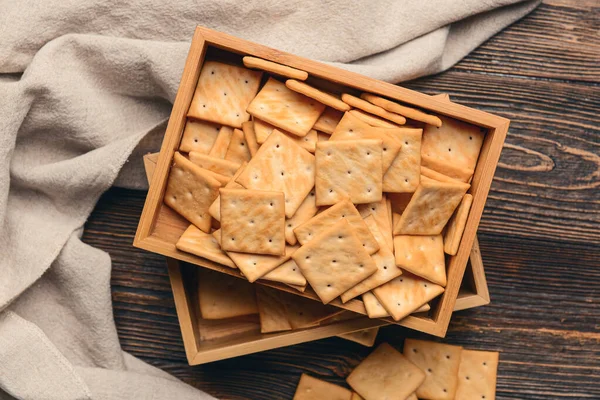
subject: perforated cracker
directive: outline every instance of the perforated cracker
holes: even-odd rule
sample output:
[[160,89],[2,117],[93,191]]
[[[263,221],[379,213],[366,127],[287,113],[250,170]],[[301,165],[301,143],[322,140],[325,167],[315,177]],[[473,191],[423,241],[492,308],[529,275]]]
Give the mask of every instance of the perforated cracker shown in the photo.
[[311,129],[323,111],[325,107],[322,103],[289,89],[282,83],[272,78],[271,77],[250,104],[247,109],[250,114],[257,118],[273,125],[297,136],[305,136]]
[[293,398],[293,400],[350,400],[352,393],[347,389],[337,385],[312,377],[306,374],[302,374]]
[[461,361],[458,373],[458,385],[456,393],[456,400],[462,400],[477,399],[494,400],[496,392],[497,372],[499,360],[499,353],[495,352],[468,350],[464,349],[461,355]]
[[216,124],[204,121],[191,120],[187,120],[184,130],[183,136],[180,143],[179,150],[183,152],[188,152],[195,151],[201,153],[207,154],[213,146],[219,132],[220,126]]
[[375,220],[371,214],[364,220],[378,242],[380,249],[376,253],[371,256],[377,268],[375,273],[357,284],[345,292],[341,294],[341,300],[345,303],[351,299],[356,297],[389,281],[402,274],[402,271],[396,266],[393,253],[387,246],[383,237],[377,226]]
[[416,366],[390,345],[386,343],[382,343],[353,370],[346,380],[353,390],[357,392],[366,399],[373,400],[405,399],[414,392],[425,379],[425,374]]
[[[240,189],[244,187],[235,181],[241,173],[248,163],[244,162],[238,169],[233,176],[223,188]],[[215,220],[220,221],[220,196],[218,196],[213,202],[209,208],[209,213]]]
[[373,292],[381,304],[390,314],[394,320],[398,321],[412,313],[431,300],[441,294],[445,290],[440,286],[418,277],[405,271],[402,275],[379,287],[374,289]]
[[241,124],[249,119],[246,109],[257,93],[263,72],[249,70],[245,68],[213,61],[205,61],[203,65],[189,111],[187,116],[237,128],[241,128]]
[[285,236],[287,243],[294,245],[297,243],[297,239],[294,233],[294,229],[312,218],[317,213],[318,209],[316,205],[316,200],[315,191],[312,189],[291,218],[287,218],[285,222]]
[[228,149],[231,138],[233,134],[233,129],[227,126],[222,126],[220,129],[216,139],[211,149],[207,155],[217,158],[224,158]]
[[294,229],[294,233],[301,244],[305,244],[309,242],[330,226],[334,224],[343,218],[347,220],[356,232],[362,243],[362,247],[370,254],[372,254],[379,250],[379,245],[362,218],[355,206],[349,200],[345,200],[335,205],[330,207]]
[[363,249],[362,244],[347,220],[343,218],[336,223],[319,234],[315,239],[304,245],[294,253],[292,257],[313,289],[325,305],[338,296],[377,271],[377,267],[367,252]]
[[375,202],[382,199],[382,178],[383,174],[382,159],[382,140],[352,140],[319,142],[315,154],[316,164],[315,188],[317,205],[332,205],[348,197],[354,204]]
[[304,286],[308,283],[305,278],[301,273],[300,269],[294,261],[290,259],[263,276],[261,279],[284,283],[290,285],[300,286]]
[[218,191],[222,184],[176,151],[174,155],[174,164],[171,169],[164,197],[164,202],[173,209],[204,232],[208,232],[211,224],[211,218],[208,212],[209,207],[218,195]]
[[446,278],[445,257],[444,255],[442,235],[424,236],[399,235],[394,237],[395,262],[400,268],[439,285],[445,287],[447,282]]
[[231,161],[219,158],[212,157],[208,155],[196,152],[190,152],[189,157],[192,162],[200,167],[219,174],[229,177],[233,176],[239,168],[241,164],[236,162]]
[[243,131],[238,129],[234,129],[227,151],[224,158],[233,162],[240,164],[243,162],[247,162],[251,159],[251,155],[250,150],[248,144],[245,139]]
[[393,251],[393,242],[392,227],[389,214],[388,205],[388,200],[386,195],[383,195],[381,201],[358,205],[357,209],[364,220],[367,216],[372,215],[377,225],[378,229],[384,240],[384,244],[388,247],[389,250]]
[[228,189],[224,188],[220,190],[221,205],[220,209],[221,219],[221,246],[223,250],[228,251],[258,254],[283,255],[285,252],[284,217],[284,196],[282,192],[276,192],[241,189]]
[[315,130],[329,134],[333,133],[335,128],[343,116],[342,112],[337,110],[330,107],[327,107],[316,122],[313,127]]
[[435,181],[422,176],[420,184],[403,213],[400,219],[394,228],[394,234],[415,235],[439,235],[450,218],[466,192],[469,189],[470,185],[463,183],[451,183]]
[[233,262],[221,248],[216,239],[210,234],[200,231],[197,227],[192,224],[186,230],[179,239],[176,244],[177,249],[193,254],[232,268],[237,268]]
[[405,339],[403,354],[412,362],[425,372],[426,378],[416,391],[417,397],[428,399],[451,400],[455,398],[458,381],[458,372],[461,361],[462,347],[449,345],[441,343],[411,339]]
[[283,192],[285,196],[285,213],[288,218],[292,217],[302,202],[314,186],[314,156],[300,147],[284,134],[280,132],[273,132],[248,164],[236,181],[245,187],[251,189]]
[[421,152],[421,143],[422,129],[415,129],[404,128],[396,131],[395,136],[399,139],[402,146],[396,157],[384,175],[383,180],[383,190],[387,192],[414,192],[419,184]]

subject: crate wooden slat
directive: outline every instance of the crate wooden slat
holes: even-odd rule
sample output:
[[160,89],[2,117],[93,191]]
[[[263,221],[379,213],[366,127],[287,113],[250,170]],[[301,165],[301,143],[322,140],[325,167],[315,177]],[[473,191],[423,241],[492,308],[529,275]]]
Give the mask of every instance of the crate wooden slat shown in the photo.
[[[198,26],[195,32],[156,167],[157,172],[153,177],[134,241],[135,246],[167,256],[239,277],[239,272],[190,254],[179,251],[175,248],[175,242],[188,224],[162,203],[168,174],[174,152],[178,147],[182,135],[187,113],[204,59],[208,54],[217,58],[223,57],[240,62],[243,55],[251,55],[294,67],[309,72],[309,82],[316,85],[327,83],[332,91],[341,85],[355,91],[365,91],[401,101],[436,114],[444,115],[476,125],[487,130],[469,192],[473,195],[474,199],[458,252],[455,256],[448,258],[448,282],[444,293],[428,317],[409,316],[398,323],[407,327],[441,337],[445,335],[460,288],[478,226],[509,124],[507,119],[420,93],[276,50]],[[344,304],[337,299],[330,304],[358,313],[367,313],[361,300],[352,300]],[[316,299],[316,294],[311,289],[302,294],[282,284],[264,282],[263,284],[299,295]]]

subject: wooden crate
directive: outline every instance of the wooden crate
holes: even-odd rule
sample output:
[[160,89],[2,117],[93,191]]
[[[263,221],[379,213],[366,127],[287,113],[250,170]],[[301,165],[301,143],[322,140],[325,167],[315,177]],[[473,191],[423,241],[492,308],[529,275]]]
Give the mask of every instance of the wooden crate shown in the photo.
[[[238,271],[176,249],[175,243],[186,227],[172,210],[162,203],[173,155],[180,143],[187,114],[204,59],[226,59],[230,62],[241,63],[241,56],[251,55],[307,71],[310,75],[309,82],[317,86],[342,86],[350,92],[363,91],[394,99],[437,114],[447,116],[479,126],[487,131],[469,191],[474,199],[457,255],[448,258],[448,282],[445,291],[428,317],[409,316],[398,322],[388,319],[389,323],[395,323],[440,337],[445,335],[459,292],[462,279],[505,138],[509,123],[507,119],[390,84],[369,78],[243,40],[198,26],[195,32],[156,167],[156,173],[153,177],[134,241],[134,246],[242,278]],[[367,314],[362,301],[356,299],[343,304],[338,298],[330,304],[361,314]],[[301,293],[285,285],[269,282],[258,283],[317,300],[316,294],[311,290]]]
[[[362,317],[353,321],[340,321],[317,327],[304,329],[300,331],[261,334],[259,323],[255,315],[218,321],[202,320],[198,308],[197,281],[197,269],[194,265],[186,264],[172,258],[167,258],[168,271],[187,357],[189,365],[195,365],[319,339],[359,330],[363,327],[372,328],[387,325],[389,322]],[[475,239],[468,264],[455,307],[455,311],[462,310],[488,304],[490,300],[484,269],[477,239]],[[144,166],[149,182],[155,171],[158,153],[144,155]]]

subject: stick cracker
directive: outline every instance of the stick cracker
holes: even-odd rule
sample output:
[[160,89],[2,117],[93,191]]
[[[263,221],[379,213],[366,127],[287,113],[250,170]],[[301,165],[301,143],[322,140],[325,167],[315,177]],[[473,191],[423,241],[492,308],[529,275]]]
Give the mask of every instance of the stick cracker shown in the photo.
[[261,69],[268,72],[278,75],[300,80],[306,80],[308,77],[308,73],[304,71],[294,68],[273,62],[258,58],[249,56],[243,57],[243,62],[246,67],[256,69]]
[[414,120],[423,122],[434,126],[438,128],[442,126],[442,121],[438,117],[413,108],[401,105],[397,103],[378,96],[367,93],[362,93],[361,98],[390,112],[398,114]]
[[354,109],[349,112],[350,114],[373,127],[390,128],[395,128],[399,127],[399,125],[378,117],[357,109]]
[[393,122],[397,124],[402,125],[406,123],[406,118],[400,115],[393,113],[389,112],[382,108],[357,97],[347,94],[342,94],[341,99],[346,103],[355,108],[357,108],[368,113],[374,114],[378,116]]
[[309,85],[303,82],[300,82],[292,79],[288,79],[285,84],[289,89],[302,94],[310,98],[314,99],[323,104],[327,106],[335,109],[341,111],[346,111],[350,110],[350,106],[342,101],[337,97],[329,93],[324,92]]

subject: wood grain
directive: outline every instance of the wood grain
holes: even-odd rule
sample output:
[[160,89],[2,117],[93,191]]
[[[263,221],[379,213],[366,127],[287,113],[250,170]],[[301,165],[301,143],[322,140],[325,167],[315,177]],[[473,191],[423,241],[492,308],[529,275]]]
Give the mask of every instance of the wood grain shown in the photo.
[[[454,101],[504,115],[513,121],[478,232],[492,303],[479,309],[456,312],[445,341],[473,348],[501,351],[497,399],[600,399],[600,279],[600,248],[599,131],[598,52],[591,52],[599,46],[597,1],[552,0],[483,45],[449,72],[403,85],[430,94],[448,91]],[[103,196],[85,227],[84,241],[109,252],[113,261],[112,289],[116,322],[123,349],[222,399],[290,399],[302,371],[341,385],[345,376],[371,350],[336,337],[194,367],[187,365],[163,257],[133,248],[131,244],[145,196],[143,192],[113,189]],[[382,328],[377,342],[388,341],[400,349],[404,337],[417,337],[414,332],[397,326]]]

